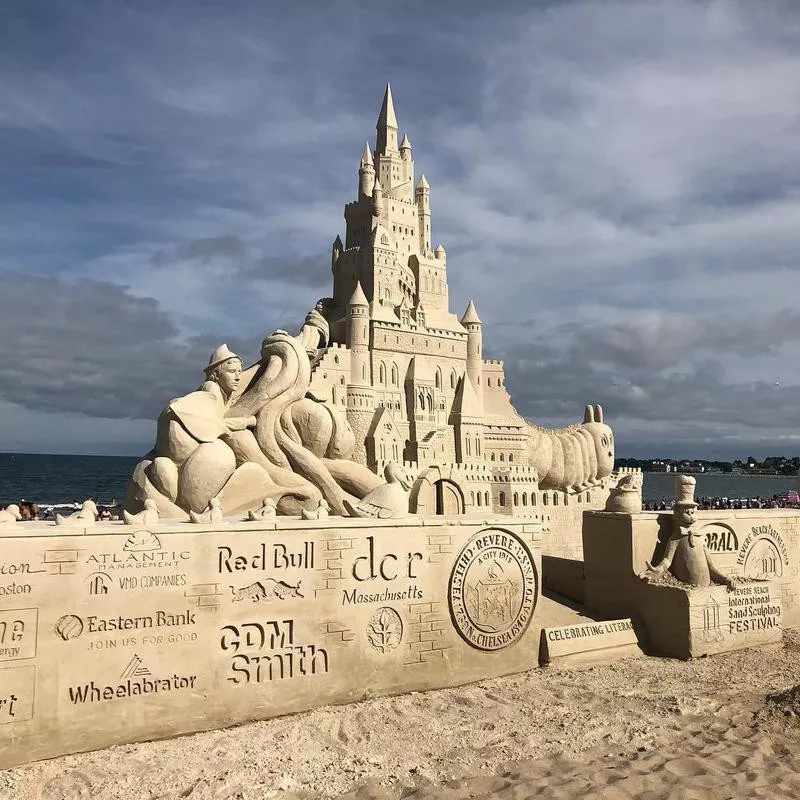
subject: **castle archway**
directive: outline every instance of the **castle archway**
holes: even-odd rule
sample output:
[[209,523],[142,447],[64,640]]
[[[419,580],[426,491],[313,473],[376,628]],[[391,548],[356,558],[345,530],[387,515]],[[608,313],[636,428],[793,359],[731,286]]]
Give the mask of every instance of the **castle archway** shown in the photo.
[[465,504],[463,491],[451,474],[450,469],[433,466],[428,469],[419,476],[413,485],[410,496],[410,510],[421,516],[457,516],[465,513]]

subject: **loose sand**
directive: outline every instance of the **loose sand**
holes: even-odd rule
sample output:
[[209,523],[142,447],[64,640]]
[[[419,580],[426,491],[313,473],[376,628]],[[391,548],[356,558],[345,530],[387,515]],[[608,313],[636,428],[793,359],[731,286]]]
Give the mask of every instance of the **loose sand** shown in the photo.
[[787,632],[782,646],[686,662],[646,658],[581,669],[540,670],[448,690],[377,699],[229,729],[55,759],[0,773],[0,798],[12,800],[72,800],[87,798],[122,800],[244,800],[348,797],[357,800],[504,798],[616,798],[705,800],[800,797],[800,695],[786,690],[800,682],[800,634]]

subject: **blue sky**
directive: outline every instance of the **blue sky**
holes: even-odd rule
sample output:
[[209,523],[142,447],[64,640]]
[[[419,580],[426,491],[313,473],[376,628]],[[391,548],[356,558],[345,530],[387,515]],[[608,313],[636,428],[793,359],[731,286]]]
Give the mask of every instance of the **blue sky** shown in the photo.
[[434,239],[447,247],[452,309],[459,314],[473,295],[483,321],[486,356],[506,359],[508,386],[519,411],[541,425],[575,421],[587,401],[603,403],[622,455],[738,456],[800,453],[800,373],[797,287],[800,253],[800,6],[792,2],[571,2],[435,3],[87,0],[6,0],[0,26],[0,366],[0,450],[139,454],[152,445],[155,417],[167,399],[195,388],[212,347],[224,341],[252,361],[261,337],[277,327],[296,328],[316,299],[329,293],[331,241],[344,230],[343,204],[355,198],[359,157],[374,128],[385,82],[391,80],[399,124],[411,138],[417,167],[430,181]]

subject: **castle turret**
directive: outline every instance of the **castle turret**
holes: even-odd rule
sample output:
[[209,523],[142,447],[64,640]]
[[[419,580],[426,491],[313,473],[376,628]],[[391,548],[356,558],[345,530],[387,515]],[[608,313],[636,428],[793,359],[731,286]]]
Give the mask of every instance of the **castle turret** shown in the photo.
[[351,351],[350,360],[350,379],[346,393],[346,414],[348,422],[355,433],[356,447],[353,458],[357,463],[368,464],[365,443],[375,408],[375,395],[371,385],[371,378],[369,344],[369,303],[358,281],[348,304],[346,333],[347,345]]
[[360,164],[359,173],[359,199],[362,197],[369,197],[372,192],[375,176],[374,164],[372,154],[368,143],[366,143]]
[[343,250],[343,244],[339,235],[337,235],[332,247],[331,260],[331,264],[332,270],[334,270]]
[[375,217],[380,217],[382,213],[383,201],[383,193],[381,184],[376,174],[374,181],[372,191],[372,215]]
[[460,322],[466,329],[468,333],[466,371],[479,403],[482,403],[482,322],[477,313],[473,300],[471,299]]
[[410,161],[412,158],[412,147],[409,139],[407,134],[405,134],[400,145],[400,152],[402,160],[406,161]]
[[425,255],[429,254],[431,247],[431,238],[430,225],[431,221],[430,202],[430,187],[426,179],[424,174],[422,174],[415,188],[415,201],[417,206],[419,239],[420,245],[420,252]]
[[398,149],[398,128],[394,108],[390,84],[387,83],[384,97],[376,127],[377,131],[376,152],[380,154],[393,153],[397,153]]

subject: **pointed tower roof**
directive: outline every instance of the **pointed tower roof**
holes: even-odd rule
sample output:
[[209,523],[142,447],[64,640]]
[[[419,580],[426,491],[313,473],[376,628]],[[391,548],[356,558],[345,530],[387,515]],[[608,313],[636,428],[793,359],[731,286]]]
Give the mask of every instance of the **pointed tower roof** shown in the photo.
[[420,178],[415,187],[419,189],[430,189],[429,184],[425,177],[424,172],[420,177]]
[[459,382],[453,402],[452,410],[454,414],[463,417],[472,417],[481,418],[484,414],[472,383],[467,374],[463,374]]
[[409,139],[407,133],[405,133],[401,142],[400,147],[402,149],[406,148],[409,149],[412,147]]
[[377,192],[382,192],[382,187],[378,177],[377,172],[376,174],[373,186],[373,195]]
[[471,298],[463,316],[460,321],[462,325],[473,324],[483,324],[477,313],[473,300]]
[[349,306],[368,306],[368,302],[361,286],[360,281],[358,281],[355,289],[348,303]]
[[339,235],[337,234],[336,238],[333,244],[333,249],[343,250],[343,244],[341,239]]
[[387,83],[384,97],[377,124],[377,127],[391,127],[395,129],[398,127],[394,109],[390,83]]
[[361,161],[361,166],[374,166],[373,158],[370,147],[368,141],[365,146]]

